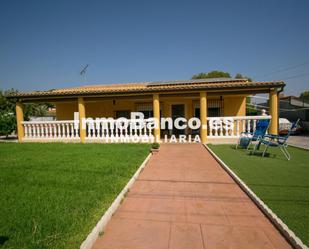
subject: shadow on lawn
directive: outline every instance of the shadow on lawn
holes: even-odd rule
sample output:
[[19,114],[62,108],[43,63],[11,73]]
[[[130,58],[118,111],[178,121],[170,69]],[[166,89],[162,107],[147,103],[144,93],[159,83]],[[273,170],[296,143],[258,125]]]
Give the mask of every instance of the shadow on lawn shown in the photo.
[[0,236],[0,246],[2,246],[8,239],[9,241],[9,237],[5,236]]
[[[263,157],[262,158],[263,151],[259,150],[257,150],[254,154],[253,152],[253,148],[246,149],[242,148],[236,148],[236,145],[231,145],[230,148],[236,151],[241,151],[248,152],[247,155],[249,156],[253,156],[258,157],[262,159]],[[264,158],[277,158],[277,155],[275,154],[266,152],[264,156]]]

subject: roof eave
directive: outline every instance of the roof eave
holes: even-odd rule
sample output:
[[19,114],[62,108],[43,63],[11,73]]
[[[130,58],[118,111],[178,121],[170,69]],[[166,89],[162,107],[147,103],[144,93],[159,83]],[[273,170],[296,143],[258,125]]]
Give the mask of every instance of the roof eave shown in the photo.
[[179,92],[188,91],[192,92],[199,91],[216,91],[237,90],[241,90],[239,91],[245,90],[252,89],[252,91],[256,90],[265,89],[265,90],[275,88],[282,88],[286,87],[284,82],[276,82],[276,84],[273,82],[268,84],[266,83],[262,85],[254,85],[250,84],[241,86],[229,86],[229,85],[217,87],[209,86],[210,87],[204,86],[197,86],[193,88],[179,87],[174,89],[168,88],[163,89],[159,89],[155,87],[147,89],[148,88],[140,89],[130,89],[115,91],[117,90],[111,91],[102,90],[92,91],[85,91],[69,93],[67,92],[61,93],[37,92],[37,94],[33,93],[29,94],[16,94],[8,96],[8,98],[13,99],[20,99],[47,98],[51,98],[55,97],[59,98],[63,97],[64,98],[79,96],[84,96],[95,95],[93,96],[102,95],[106,95],[129,94],[137,94],[150,93]]

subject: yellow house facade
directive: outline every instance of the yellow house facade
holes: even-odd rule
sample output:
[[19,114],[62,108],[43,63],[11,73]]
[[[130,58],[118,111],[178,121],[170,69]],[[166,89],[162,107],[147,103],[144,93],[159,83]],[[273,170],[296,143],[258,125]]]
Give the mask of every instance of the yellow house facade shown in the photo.
[[[181,135],[200,135],[202,143],[231,139],[236,139],[241,131],[254,129],[257,120],[265,118],[271,118],[270,133],[277,134],[278,124],[278,94],[286,84],[282,82],[249,82],[245,79],[230,79],[221,78],[217,79],[205,79],[178,81],[150,82],[106,85],[95,85],[26,93],[20,93],[10,96],[16,99],[17,124],[19,141],[57,141],[61,140],[86,142],[97,141],[102,141],[108,136],[140,136],[144,135],[151,136],[158,140],[164,136]],[[130,119],[131,112],[142,112],[146,118],[170,118],[174,119],[182,117],[188,120],[193,117],[199,118],[202,125],[200,129],[192,130],[188,128],[181,131],[174,129],[164,129],[159,126],[152,130],[122,131],[108,124],[108,128],[98,125],[90,125],[82,127],[82,118],[105,118],[116,119],[122,117]],[[23,104],[33,102],[50,102],[56,106],[56,121],[32,122],[23,120]],[[270,102],[269,116],[265,117],[260,116],[246,117],[246,97],[260,93],[269,93]],[[79,112],[79,127],[72,123],[76,112]]]

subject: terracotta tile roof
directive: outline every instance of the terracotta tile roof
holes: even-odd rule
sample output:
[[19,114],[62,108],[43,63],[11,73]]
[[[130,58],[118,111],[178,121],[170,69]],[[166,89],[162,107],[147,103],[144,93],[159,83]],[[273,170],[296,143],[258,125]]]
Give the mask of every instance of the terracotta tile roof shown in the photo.
[[285,85],[284,82],[249,82],[245,79],[215,78],[217,79],[206,79],[184,80],[172,81],[150,82],[139,82],[120,84],[113,84],[91,85],[60,89],[56,89],[45,91],[23,92],[12,95],[10,97],[38,97],[69,96],[88,95],[120,93],[124,94],[127,93],[144,93],[172,91],[193,90],[205,90],[216,89],[220,90],[227,89],[261,88],[281,87]]

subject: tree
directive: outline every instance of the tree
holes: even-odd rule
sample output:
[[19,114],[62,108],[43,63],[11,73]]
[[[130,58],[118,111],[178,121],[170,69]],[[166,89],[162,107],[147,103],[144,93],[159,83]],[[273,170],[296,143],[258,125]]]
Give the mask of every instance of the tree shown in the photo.
[[[230,73],[216,70],[215,70],[207,73],[203,72],[192,76],[192,79],[196,79],[213,78],[231,78],[231,74]],[[252,82],[252,79],[249,77],[243,76],[242,74],[238,73],[235,75],[235,79],[246,79],[250,82]]]
[[207,73],[200,73],[192,76],[192,79],[196,79],[213,78],[231,78],[231,75],[229,73],[221,71],[213,70],[215,71],[211,71]]
[[14,101],[11,101],[6,98],[7,95],[16,92],[13,88],[4,92],[0,91],[0,135],[4,135],[7,136],[11,134],[16,128],[15,108],[15,105]]
[[[5,96],[7,96],[13,93],[17,93],[18,91],[13,89],[9,89],[11,90],[3,91],[0,90],[0,135],[4,135],[7,136],[11,134],[12,132],[16,131],[16,119],[15,115],[16,113],[15,108],[15,104],[16,100],[14,99],[9,99]],[[46,116],[49,107],[53,106],[52,105],[44,103],[40,104],[34,104],[30,103],[32,104],[26,104],[24,108],[24,119],[28,121],[31,116]]]
[[252,82],[252,79],[249,77],[243,76],[242,74],[238,73],[235,75],[235,79],[246,79],[250,82]]
[[7,99],[6,96],[7,96],[13,93],[17,93],[17,91],[13,89],[9,89],[11,90],[1,91],[0,89],[0,111],[10,111],[10,112],[14,111],[15,107],[15,101]]
[[25,105],[24,116],[25,116],[25,120],[29,120],[29,118],[33,116],[36,117],[44,117],[47,115],[48,109],[51,105],[46,103],[42,103],[36,104],[38,103],[30,103]]
[[309,91],[305,91],[301,93],[299,97],[304,101],[309,101]]
[[243,74],[237,73],[235,76],[236,79],[242,79],[245,78],[241,75]]
[[257,106],[254,106],[251,102],[251,97],[246,97],[246,116],[253,116],[258,115],[258,111],[256,107]]
[[12,132],[16,130],[16,121],[14,113],[0,111],[0,135],[6,135],[4,136],[8,137],[8,135],[12,134]]
[[[201,73],[194,75],[193,75],[192,79],[214,78],[223,78],[221,77],[227,78],[231,78],[231,77],[230,73],[216,70],[217,71],[211,71],[207,73]],[[251,97],[247,97],[246,100],[246,115],[257,115],[257,111],[256,107],[253,107],[251,103]],[[252,82],[252,79],[249,77],[243,76],[242,74],[238,73],[235,75],[235,79],[246,79],[250,82]]]

